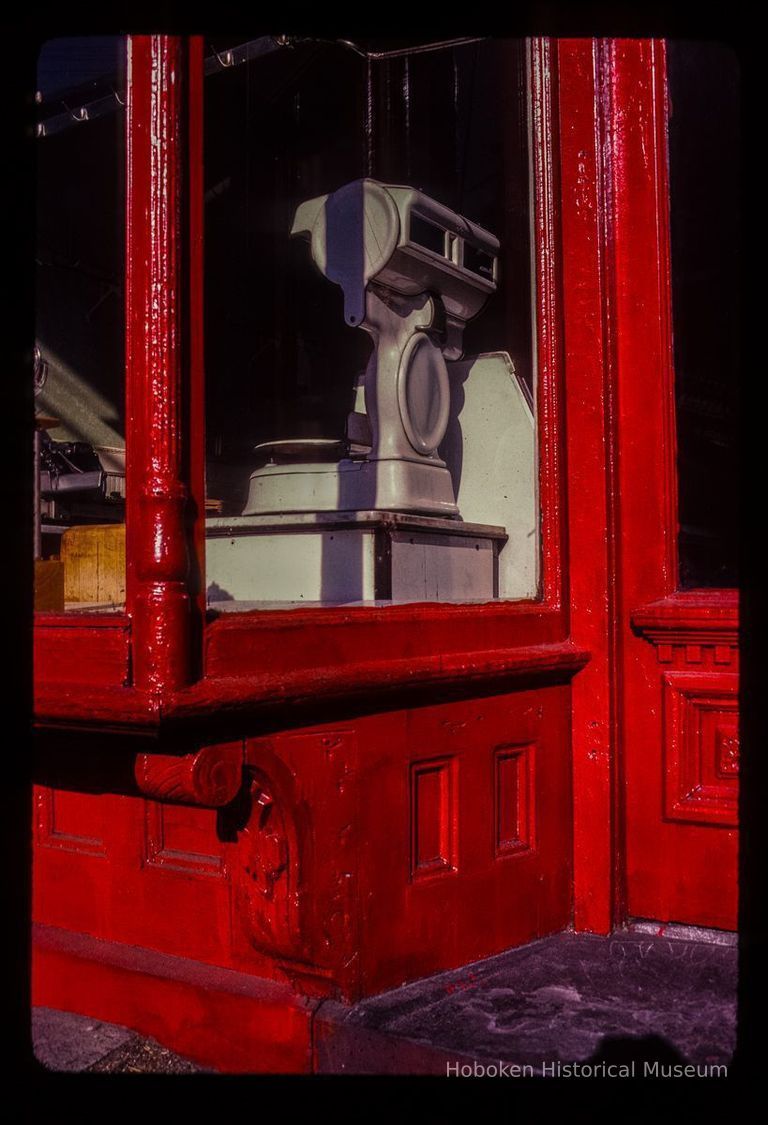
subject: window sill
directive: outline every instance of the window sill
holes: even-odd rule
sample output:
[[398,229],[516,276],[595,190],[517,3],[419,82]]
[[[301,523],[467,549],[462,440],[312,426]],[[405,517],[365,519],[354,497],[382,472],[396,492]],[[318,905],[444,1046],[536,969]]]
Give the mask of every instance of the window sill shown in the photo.
[[423,702],[422,692],[433,698],[436,687],[443,693],[460,696],[502,691],[507,686],[537,686],[566,682],[589,660],[589,653],[567,642],[390,660],[364,660],[332,666],[306,668],[286,674],[272,672],[255,675],[207,678],[162,700],[132,688],[99,688],[79,683],[41,683],[36,694],[35,719],[38,726],[71,729],[98,728],[138,733],[158,733],[187,727],[198,738],[207,727],[217,738],[227,736],[255,717],[309,722],[315,712],[333,707],[374,709]]

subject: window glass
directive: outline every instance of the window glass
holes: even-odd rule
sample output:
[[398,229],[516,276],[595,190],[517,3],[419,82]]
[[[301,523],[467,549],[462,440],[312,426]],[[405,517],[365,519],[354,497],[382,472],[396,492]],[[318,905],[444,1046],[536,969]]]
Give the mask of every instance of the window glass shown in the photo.
[[213,613],[264,606],[536,597],[538,567],[538,526],[535,434],[526,50],[522,40],[486,40],[425,50],[425,41],[282,42],[266,36],[248,42],[208,40],[205,91],[205,318],[208,604]]
[[681,588],[736,586],[738,579],[738,412],[741,204],[739,69],[735,52],[722,44],[673,40],[667,43],[669,94],[669,149],[672,285],[679,494],[679,579]]
[[36,298],[35,383],[35,607],[39,610],[108,611],[125,607],[125,416],[123,264],[124,208],[124,37],[59,38],[45,42],[38,58]]

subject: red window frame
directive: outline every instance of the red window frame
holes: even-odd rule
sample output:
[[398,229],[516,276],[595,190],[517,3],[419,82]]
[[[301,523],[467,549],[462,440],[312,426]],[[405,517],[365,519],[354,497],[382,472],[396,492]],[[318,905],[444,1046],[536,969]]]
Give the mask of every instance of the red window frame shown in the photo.
[[[251,702],[279,682],[293,682],[296,693],[343,690],[343,683],[368,684],[369,689],[464,677],[497,678],[573,659],[560,649],[567,632],[563,561],[563,449],[555,167],[556,132],[550,42],[529,40],[535,264],[541,595],[537,600],[468,605],[430,604],[253,612],[205,620],[203,304],[203,42],[201,36],[129,36],[126,129],[126,200],[127,590],[125,615],[102,620],[68,615],[37,615],[38,633],[65,630],[70,643],[79,631],[97,666],[107,637],[129,636],[129,666],[119,684],[167,701],[181,689],[197,682],[201,699],[232,692],[231,678],[263,680],[263,688],[239,684]],[[360,639],[375,628],[376,654],[362,661]],[[90,658],[77,675],[93,680]]]

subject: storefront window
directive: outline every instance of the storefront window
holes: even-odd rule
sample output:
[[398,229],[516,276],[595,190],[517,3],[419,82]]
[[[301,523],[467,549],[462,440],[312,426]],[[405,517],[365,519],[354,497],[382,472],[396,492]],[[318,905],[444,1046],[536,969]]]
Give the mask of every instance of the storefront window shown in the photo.
[[480,601],[537,596],[539,550],[532,307],[528,84],[525,42],[487,39],[446,45],[418,42],[279,40],[266,37],[246,43],[208,40],[205,91],[205,294],[207,594],[209,609],[216,612],[282,605],[425,601]]
[[124,339],[124,76],[125,40],[121,36],[53,39],[44,44],[38,59],[37,192],[35,390],[35,607],[39,610],[109,611],[125,607],[125,410]]

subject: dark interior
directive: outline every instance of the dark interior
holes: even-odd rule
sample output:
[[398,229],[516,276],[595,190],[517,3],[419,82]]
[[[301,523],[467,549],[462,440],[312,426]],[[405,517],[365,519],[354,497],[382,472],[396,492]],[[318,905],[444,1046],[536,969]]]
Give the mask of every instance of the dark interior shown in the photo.
[[738,530],[740,489],[738,475],[739,346],[741,203],[739,68],[734,50],[718,43],[672,41],[668,43],[669,96],[669,147],[673,316],[679,488],[679,579],[681,588],[736,586],[738,582]]

